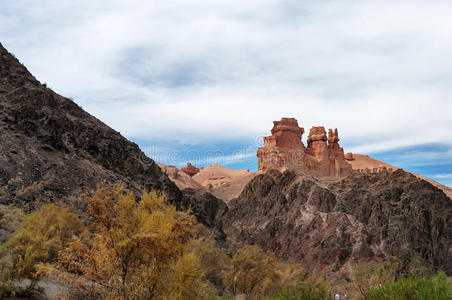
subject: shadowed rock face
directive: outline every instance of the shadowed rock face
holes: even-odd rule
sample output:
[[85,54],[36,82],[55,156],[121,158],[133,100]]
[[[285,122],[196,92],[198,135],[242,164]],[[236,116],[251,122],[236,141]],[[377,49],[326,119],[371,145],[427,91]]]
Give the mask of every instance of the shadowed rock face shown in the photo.
[[266,250],[275,252],[281,259],[301,262],[315,271],[326,272],[338,271],[349,263],[364,259],[379,259],[391,256],[397,256],[404,262],[416,253],[435,265],[440,266],[450,274],[452,273],[452,227],[447,225],[452,216],[452,201],[440,190],[429,183],[401,170],[388,174],[354,174],[343,179],[329,180],[320,180],[288,170],[282,174],[274,170],[254,178],[245,188],[240,196],[229,203],[229,210],[223,217],[224,231],[232,241],[259,245]]
[[[208,225],[214,225],[210,215],[216,200],[218,208],[224,205],[221,200],[201,195],[184,196],[176,186],[161,170],[152,159],[147,158],[136,144],[129,141],[117,132],[83,110],[72,101],[57,94],[37,81],[22,64],[0,45],[0,203],[5,205],[14,204],[30,210],[48,202],[63,202],[84,210],[85,205],[82,196],[102,182],[110,183],[120,181],[139,194],[142,189],[156,189],[164,192],[172,203],[179,208],[187,208],[192,205],[200,221]],[[208,203],[209,209],[203,208],[204,199]]]
[[352,172],[352,168],[345,159],[343,149],[338,145],[339,140],[337,128],[336,130],[329,129],[328,138],[324,127],[312,127],[307,140],[308,146],[305,148],[301,140],[304,129],[298,126],[297,120],[293,118],[282,118],[281,121],[274,121],[274,126],[271,131],[272,135],[264,138],[264,143],[263,147],[259,148],[257,154],[259,171],[267,172],[272,169],[283,171],[293,169],[315,176],[326,177],[339,177],[348,175]]

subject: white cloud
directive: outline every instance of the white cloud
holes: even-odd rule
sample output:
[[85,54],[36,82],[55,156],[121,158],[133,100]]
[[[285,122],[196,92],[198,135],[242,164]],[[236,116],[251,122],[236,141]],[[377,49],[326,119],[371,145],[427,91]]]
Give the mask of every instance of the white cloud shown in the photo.
[[430,177],[439,182],[440,182],[445,185],[451,188],[452,188],[452,174],[439,174],[435,175],[429,175],[429,177]]
[[445,179],[451,179],[452,181],[452,174],[441,174],[437,175],[433,175],[432,177],[436,178]]
[[450,70],[452,63],[452,23],[449,13],[452,8],[451,1],[291,1],[251,0],[235,5],[228,1],[120,1],[100,2],[88,1],[66,2],[46,0],[35,3],[23,0],[10,1],[0,0],[0,41],[21,59],[37,77],[62,94],[71,97],[91,113],[132,139],[186,143],[207,143],[213,140],[233,140],[253,137],[271,129],[272,121],[285,116],[296,117],[307,132],[312,125],[337,127],[346,150],[357,152],[373,152],[426,143],[442,143],[452,146],[450,131],[452,127],[452,74]]

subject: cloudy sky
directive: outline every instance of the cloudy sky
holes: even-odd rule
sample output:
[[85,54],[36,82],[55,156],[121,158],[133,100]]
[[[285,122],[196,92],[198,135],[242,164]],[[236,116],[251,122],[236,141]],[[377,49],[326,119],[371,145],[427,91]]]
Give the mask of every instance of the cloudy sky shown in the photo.
[[255,153],[262,136],[268,135],[274,121],[284,116],[295,117],[306,130],[315,125],[338,128],[342,145],[346,152],[363,153],[411,171],[420,173],[448,185],[452,184],[452,1],[429,1],[365,1],[244,0],[239,2],[218,0],[112,1],[0,0],[0,42],[20,59],[36,77],[57,92],[73,99],[86,110],[140,145],[143,151],[159,161],[180,166],[190,159],[200,166],[218,162],[228,167],[256,169]]

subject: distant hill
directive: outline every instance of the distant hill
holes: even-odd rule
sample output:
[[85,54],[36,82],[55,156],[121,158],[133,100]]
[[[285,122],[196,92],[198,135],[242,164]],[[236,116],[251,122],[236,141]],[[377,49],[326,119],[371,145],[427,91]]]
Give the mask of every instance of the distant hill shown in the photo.
[[189,188],[208,191],[217,197],[227,202],[232,199],[238,197],[247,183],[259,173],[251,172],[248,170],[232,169],[228,169],[219,165],[214,164],[204,168],[201,168],[198,173],[191,177],[182,170],[174,166],[159,163],[160,167],[177,186],[181,189]]

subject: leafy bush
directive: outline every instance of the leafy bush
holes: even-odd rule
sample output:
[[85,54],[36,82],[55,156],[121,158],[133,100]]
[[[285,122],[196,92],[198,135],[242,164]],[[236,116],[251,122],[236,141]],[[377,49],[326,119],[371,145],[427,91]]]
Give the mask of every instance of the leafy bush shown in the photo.
[[92,246],[75,238],[66,250],[61,253],[57,272],[68,288],[68,299],[78,298],[89,299],[101,298],[118,299],[205,299],[211,291],[209,284],[204,278],[205,272],[197,255],[187,250],[195,218],[187,212],[178,212],[173,205],[168,204],[164,195],[153,192],[143,192],[142,198],[138,204],[133,193],[124,189],[123,185],[115,185],[113,189],[104,186],[97,190],[88,200],[88,210],[97,228],[98,233],[95,237]]
[[14,291],[12,284],[13,280],[30,279],[31,283],[28,289],[34,288],[36,282],[44,275],[37,268],[37,264],[51,262],[57,257],[58,252],[66,247],[73,235],[80,235],[85,232],[85,228],[76,215],[70,212],[68,208],[63,208],[50,203],[33,212],[25,217],[20,225],[11,237],[0,249],[1,258],[0,263],[2,267],[0,270],[0,278],[2,283],[0,286],[0,294],[5,295]]
[[205,278],[216,288],[218,293],[222,293],[224,290],[223,274],[229,266],[230,259],[223,249],[221,249],[217,246],[208,229],[204,228],[200,223],[195,226],[198,231],[201,226],[206,231],[200,236],[189,241],[188,246],[188,251],[195,253],[201,260],[205,273]]
[[367,299],[372,300],[390,300],[394,299],[401,300],[429,300],[433,299],[440,300],[448,300],[452,299],[452,281],[446,277],[444,273],[438,273],[438,274],[429,278],[425,278],[417,279],[413,277],[402,278],[393,283],[387,284],[381,287],[373,289],[370,291]]
[[295,289],[285,290],[281,291],[278,295],[274,300],[322,300],[331,298],[331,294],[329,289],[325,289],[321,287],[310,284],[302,284],[299,288]]
[[352,269],[352,285],[355,290],[355,294],[360,295],[362,298],[367,299],[369,292],[373,289],[380,286],[394,282],[398,268],[398,264],[393,260],[378,263],[374,262],[364,262],[354,265]]
[[224,281],[230,292],[234,294],[244,294],[250,297],[252,296],[259,297],[275,294],[278,292],[280,277],[277,271],[277,261],[273,255],[266,255],[258,246],[250,246],[240,249],[238,249],[231,259],[230,265],[224,274]]
[[233,294],[244,294],[251,299],[262,299],[266,297],[274,297],[282,290],[286,290],[278,297],[292,296],[312,293],[316,293],[320,295],[327,295],[330,291],[330,286],[328,281],[320,277],[312,276],[300,266],[296,264],[286,264],[277,262],[273,254],[268,255],[261,250],[258,246],[249,246],[238,250],[234,253],[229,266],[224,273],[224,281],[229,292]]

